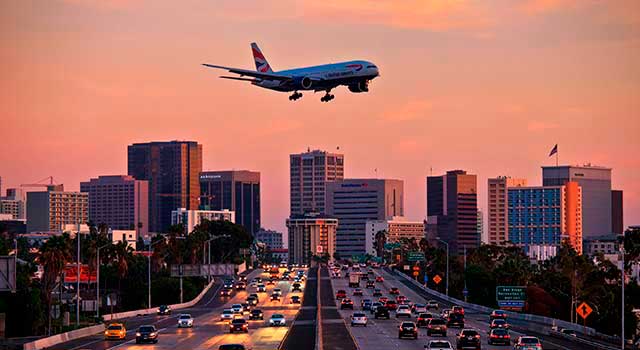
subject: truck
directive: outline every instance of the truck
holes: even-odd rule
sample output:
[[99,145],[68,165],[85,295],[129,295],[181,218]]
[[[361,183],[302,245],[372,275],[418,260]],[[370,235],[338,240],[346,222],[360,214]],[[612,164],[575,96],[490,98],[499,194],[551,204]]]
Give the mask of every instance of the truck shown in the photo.
[[349,287],[353,288],[357,288],[359,287],[360,277],[358,273],[352,272],[349,276]]

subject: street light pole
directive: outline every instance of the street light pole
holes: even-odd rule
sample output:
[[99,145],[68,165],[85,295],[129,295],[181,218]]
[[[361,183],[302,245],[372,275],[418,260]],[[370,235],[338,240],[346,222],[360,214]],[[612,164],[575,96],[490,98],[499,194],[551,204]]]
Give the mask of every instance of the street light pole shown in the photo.
[[161,242],[164,242],[164,238],[154,243],[152,243],[152,239],[153,238],[149,237],[148,254],[148,284],[148,306],[149,310],[152,306],[151,305],[151,260],[152,246]]
[[97,248],[97,260],[96,265],[97,265],[96,286],[96,318],[99,318],[99,314],[100,294],[100,290],[99,292],[100,286],[100,249],[104,248],[109,245],[111,244],[109,243]]
[[448,242],[444,241],[438,237],[436,239],[442,243],[446,245],[446,295],[449,296],[449,246]]
[[81,265],[80,256],[80,223],[78,220],[77,227],[77,232],[76,236],[77,242],[77,279],[76,302],[76,328],[79,328],[80,318],[79,320],[80,314],[80,272]]
[[625,324],[625,291],[624,293],[625,285],[625,265],[624,260],[625,256],[624,243],[623,241],[620,245],[621,259],[622,263],[621,288],[621,300],[622,298],[621,305],[621,349],[624,350],[625,348],[625,328],[624,330]]

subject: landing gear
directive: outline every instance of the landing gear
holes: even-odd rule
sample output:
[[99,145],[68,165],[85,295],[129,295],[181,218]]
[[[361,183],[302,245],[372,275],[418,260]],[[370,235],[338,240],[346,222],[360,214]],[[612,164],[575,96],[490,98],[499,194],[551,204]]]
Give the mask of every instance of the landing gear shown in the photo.
[[327,91],[326,95],[321,98],[321,101],[324,102],[328,102],[335,98],[336,97],[328,92],[330,91]]
[[290,101],[294,101],[302,97],[303,95],[303,94],[296,91],[290,96],[289,95],[289,99]]

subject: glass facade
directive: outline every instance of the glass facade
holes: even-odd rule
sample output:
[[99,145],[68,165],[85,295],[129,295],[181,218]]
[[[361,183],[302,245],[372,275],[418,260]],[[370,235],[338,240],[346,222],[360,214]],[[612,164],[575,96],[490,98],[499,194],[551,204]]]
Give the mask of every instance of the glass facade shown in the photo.
[[508,225],[509,241],[517,245],[522,246],[527,253],[530,245],[559,245],[563,237],[563,210],[564,200],[562,187],[529,187],[527,188],[509,188],[508,193]]

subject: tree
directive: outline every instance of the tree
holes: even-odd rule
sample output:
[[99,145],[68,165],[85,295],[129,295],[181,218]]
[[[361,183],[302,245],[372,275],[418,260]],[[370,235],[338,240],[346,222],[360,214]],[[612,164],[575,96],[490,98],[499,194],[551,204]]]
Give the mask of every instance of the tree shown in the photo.
[[37,261],[43,266],[42,285],[42,298],[47,306],[47,333],[51,335],[51,317],[52,291],[56,284],[56,280],[61,276],[67,262],[72,261],[72,255],[71,240],[69,234],[65,233],[59,236],[53,236],[46,241],[40,248],[40,254]]
[[121,241],[114,245],[113,246],[113,254],[114,262],[117,267],[118,279],[118,294],[120,298],[121,292],[121,284],[122,280],[126,277],[129,267],[129,260],[131,257],[133,249],[125,241]]
[[384,245],[386,244],[387,240],[387,232],[386,230],[382,230],[377,232],[375,236],[375,240],[376,252],[378,257],[383,257],[384,253]]

